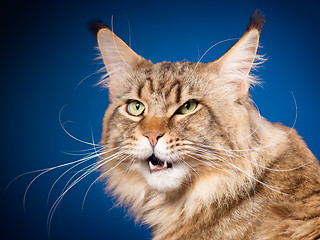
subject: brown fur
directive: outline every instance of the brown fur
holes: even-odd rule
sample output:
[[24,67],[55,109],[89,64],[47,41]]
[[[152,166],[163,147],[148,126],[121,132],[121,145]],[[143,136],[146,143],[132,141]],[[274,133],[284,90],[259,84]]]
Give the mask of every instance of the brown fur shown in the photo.
[[[257,81],[250,73],[259,57],[256,53],[264,18],[256,12],[251,19],[250,24],[242,38],[222,57],[212,63],[166,62],[154,64],[133,52],[130,48],[109,30],[105,28],[99,31],[97,37],[103,60],[109,74],[109,79],[101,82],[109,88],[111,102],[105,114],[103,124],[102,143],[105,147],[105,162],[100,173],[107,179],[107,190],[117,197],[120,204],[129,206],[136,219],[150,226],[153,231],[154,240],[171,239],[320,239],[320,169],[318,161],[295,130],[279,124],[272,124],[260,116],[249,97],[249,87]],[[158,173],[150,173],[148,163],[151,154],[174,167]],[[137,117],[129,113],[127,107],[131,100],[137,100],[145,106],[144,112]],[[189,100],[196,100],[198,104],[194,111],[185,115],[179,113],[179,109]]]

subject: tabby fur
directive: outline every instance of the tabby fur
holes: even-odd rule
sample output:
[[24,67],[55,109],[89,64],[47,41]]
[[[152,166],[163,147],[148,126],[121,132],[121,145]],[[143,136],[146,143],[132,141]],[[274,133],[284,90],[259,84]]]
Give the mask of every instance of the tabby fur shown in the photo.
[[[270,123],[260,115],[250,98],[249,87],[259,82],[251,72],[262,61],[262,57],[257,54],[260,34],[264,21],[263,14],[255,12],[251,18],[248,28],[238,42],[225,54],[215,61],[207,63],[177,62],[162,62],[154,64],[138,55],[109,29],[100,25],[96,30],[99,47],[108,75],[100,83],[109,89],[110,103],[103,119],[102,143],[106,152],[104,156],[105,162],[101,169],[101,177],[106,179],[107,191],[117,198],[119,204],[128,207],[137,220],[151,227],[154,240],[223,239],[320,239],[320,169],[318,161],[295,130],[278,123]],[[171,165],[167,169],[151,172],[148,162],[152,156]],[[128,112],[128,105],[133,100],[137,100],[146,107],[140,116],[134,116]],[[187,114],[180,114],[179,109],[189,100],[194,100],[198,103],[195,110]]]

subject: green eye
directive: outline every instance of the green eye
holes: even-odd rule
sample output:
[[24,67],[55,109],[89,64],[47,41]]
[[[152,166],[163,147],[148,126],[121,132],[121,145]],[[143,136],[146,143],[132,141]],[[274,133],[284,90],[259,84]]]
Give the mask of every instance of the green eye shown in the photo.
[[198,104],[197,101],[193,100],[189,100],[180,107],[177,112],[179,114],[183,114],[183,115],[193,112],[196,108]]
[[134,101],[130,101],[127,106],[127,110],[130,115],[135,116],[140,116],[143,112],[145,110],[145,106],[140,102],[136,100],[132,100]]

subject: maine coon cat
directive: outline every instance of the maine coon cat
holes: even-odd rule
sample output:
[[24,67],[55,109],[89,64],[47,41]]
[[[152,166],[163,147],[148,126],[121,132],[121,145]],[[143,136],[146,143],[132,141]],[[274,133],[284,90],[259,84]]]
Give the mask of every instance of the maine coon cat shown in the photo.
[[101,176],[106,179],[107,189],[118,199],[119,203],[129,208],[136,219],[152,227],[154,240],[197,239],[320,239],[320,169],[318,161],[295,130],[276,123],[270,123],[259,114],[249,96],[249,88],[258,82],[251,72],[261,59],[257,52],[259,38],[264,22],[264,16],[256,11],[252,16],[246,32],[233,47],[217,60],[208,63],[176,62],[161,62],[155,64],[138,55],[110,30],[102,25],[94,25],[100,51],[109,77],[100,83],[109,89],[110,103],[103,120],[102,142],[105,154],[102,159]]

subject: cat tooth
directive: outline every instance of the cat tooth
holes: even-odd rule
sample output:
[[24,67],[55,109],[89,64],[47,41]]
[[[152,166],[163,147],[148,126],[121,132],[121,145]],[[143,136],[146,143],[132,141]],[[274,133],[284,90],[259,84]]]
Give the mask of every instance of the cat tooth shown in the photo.
[[149,166],[150,170],[152,170],[156,168],[156,166],[154,166],[151,162],[150,160],[149,162]]
[[167,162],[165,160],[164,163],[163,167],[166,168],[167,168]]

